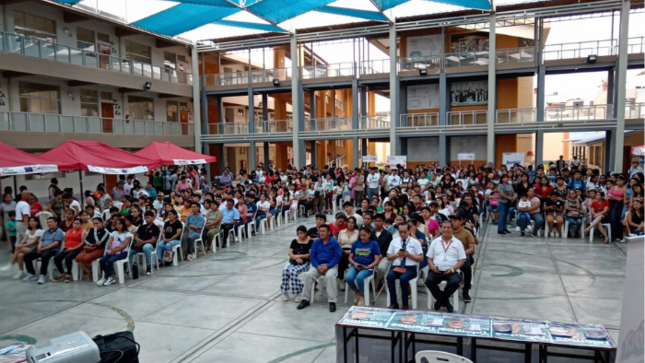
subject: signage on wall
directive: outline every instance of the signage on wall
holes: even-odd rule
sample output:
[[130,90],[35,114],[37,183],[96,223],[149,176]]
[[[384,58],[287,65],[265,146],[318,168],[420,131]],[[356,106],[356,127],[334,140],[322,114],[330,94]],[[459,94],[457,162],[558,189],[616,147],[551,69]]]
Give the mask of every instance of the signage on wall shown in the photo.
[[115,98],[114,100],[113,98],[113,107],[114,117],[116,118],[120,118],[122,115],[122,109],[119,100]]
[[407,57],[422,57],[435,55],[439,55],[443,53],[442,39],[442,35],[436,34],[438,35],[430,35],[411,37],[407,37]]
[[365,155],[362,157],[363,161],[364,162],[377,162],[377,155]]
[[403,168],[407,168],[407,156],[391,155],[392,156],[387,156],[387,160],[386,165],[392,168],[393,167],[397,167],[397,164],[402,166]]
[[423,85],[407,86],[407,110],[413,110],[435,108],[439,108],[439,84],[431,84],[427,85]]
[[470,161],[474,161],[475,159],[475,154],[473,153],[458,153],[458,160]]
[[515,152],[513,153],[503,153],[503,158],[502,163],[508,167],[512,167],[513,165],[518,164],[523,166],[524,164],[525,157],[525,153],[521,152]]

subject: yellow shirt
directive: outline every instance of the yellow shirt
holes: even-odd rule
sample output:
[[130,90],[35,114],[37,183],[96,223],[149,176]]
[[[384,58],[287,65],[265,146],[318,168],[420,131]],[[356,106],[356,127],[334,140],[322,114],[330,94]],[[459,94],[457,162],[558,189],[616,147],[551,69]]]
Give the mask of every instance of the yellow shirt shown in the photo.
[[188,215],[192,213],[192,212],[191,208],[186,208],[182,206],[180,209],[179,214],[180,212],[181,221],[185,223]]

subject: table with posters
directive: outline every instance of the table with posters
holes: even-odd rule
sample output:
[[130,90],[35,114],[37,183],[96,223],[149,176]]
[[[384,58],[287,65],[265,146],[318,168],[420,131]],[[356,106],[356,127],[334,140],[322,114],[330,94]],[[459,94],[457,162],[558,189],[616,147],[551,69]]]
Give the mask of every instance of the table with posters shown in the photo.
[[[507,360],[511,362],[520,361],[531,362],[535,344],[537,348],[538,362],[547,362],[548,357],[560,357],[571,361],[580,360],[609,363],[610,354],[617,347],[603,325],[576,324],[524,319],[503,318],[422,311],[409,311],[352,306],[336,324],[336,342],[337,362],[407,362],[414,357],[417,343],[456,347],[455,352],[474,361],[488,361],[482,357],[478,358],[478,351],[495,351],[512,352],[523,359]],[[481,341],[508,343],[503,346],[499,344],[489,344],[481,345]],[[465,343],[469,343],[470,349],[463,350]],[[560,351],[554,352],[558,348],[566,348],[567,352]],[[574,354],[582,349],[586,354]],[[389,341],[389,345],[383,342]]]

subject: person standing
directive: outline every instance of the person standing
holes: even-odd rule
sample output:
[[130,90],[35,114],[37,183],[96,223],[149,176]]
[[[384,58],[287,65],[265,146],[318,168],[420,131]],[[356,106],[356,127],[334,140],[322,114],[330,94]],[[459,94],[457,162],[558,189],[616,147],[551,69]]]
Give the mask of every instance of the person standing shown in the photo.
[[16,241],[22,241],[22,240],[26,233],[28,224],[28,220],[30,216],[30,206],[28,201],[31,196],[31,192],[24,190],[21,194],[21,199],[16,205],[16,210],[15,208],[16,216]]
[[367,185],[367,189],[368,199],[372,200],[374,196],[378,197],[379,195],[379,190],[380,174],[376,173],[376,168],[373,167],[369,169],[369,174],[366,179]]
[[498,234],[502,235],[511,233],[508,229],[507,224],[511,215],[515,208],[516,195],[512,185],[508,183],[509,178],[507,174],[503,174],[500,179],[500,182],[497,188],[499,194],[498,203],[498,213],[499,217],[498,222]]

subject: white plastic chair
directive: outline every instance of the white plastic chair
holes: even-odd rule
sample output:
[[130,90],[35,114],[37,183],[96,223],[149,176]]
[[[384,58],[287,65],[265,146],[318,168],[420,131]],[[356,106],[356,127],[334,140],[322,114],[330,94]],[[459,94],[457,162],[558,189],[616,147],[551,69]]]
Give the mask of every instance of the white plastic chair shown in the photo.
[[[128,250],[126,258],[124,259],[119,260],[114,263],[114,271],[116,272],[117,278],[119,284],[123,284],[124,283],[125,271],[124,267],[127,263],[128,267],[129,272],[130,271],[132,270],[132,266],[130,264],[129,260],[131,249],[131,248],[128,248]],[[131,242],[130,247],[131,247],[132,243]]]
[[[321,285],[321,293],[324,289],[326,293],[325,283],[326,275],[322,275],[314,282],[317,282],[320,287]],[[311,303],[314,303],[315,299],[315,291],[316,283],[314,283],[313,285],[312,283],[311,298]]]
[[[452,300],[453,300],[452,304],[455,311],[459,310],[459,290],[456,290],[452,295]],[[428,310],[432,310],[432,306],[434,302],[434,297],[426,285],[426,291],[428,299],[427,300],[427,308]],[[444,290],[447,285],[447,281],[443,281],[438,285]],[[474,276],[474,272],[473,270],[473,274]]]
[[102,214],[102,217],[105,223],[106,222],[110,219],[110,212],[107,208],[106,210],[104,210]]
[[113,204],[113,206],[119,209],[120,211],[121,209],[123,204],[122,202],[114,201]]
[[257,230],[255,224],[255,219],[257,215],[257,210],[253,215],[252,217],[247,217],[247,239],[250,239],[252,235],[253,232],[257,234]]
[[[564,220],[564,231],[563,236],[564,238],[568,238],[569,232],[569,223],[567,219],[565,217]],[[581,232],[586,228],[585,225],[585,218],[582,218],[582,222],[580,228],[580,238],[584,240],[585,238],[584,233]]]
[[47,211],[43,211],[39,212],[35,215],[39,220],[42,228],[45,229],[47,228],[47,219],[54,216],[53,215],[53,214]]
[[185,225],[182,221],[182,231],[179,238],[180,242],[179,244],[171,246],[174,253],[173,256],[173,265],[176,266],[178,265],[178,260],[179,262],[178,256],[179,254],[181,260],[183,260],[183,252],[181,247],[181,243],[183,235],[185,232]]
[[268,225],[268,216],[260,220],[260,230],[261,234],[265,234],[267,233]]
[[206,255],[205,243],[204,243],[203,239],[206,223],[206,221],[204,221],[204,224],[202,228],[200,233],[200,237],[196,240],[195,239],[195,244],[194,246],[195,250],[195,254],[194,255],[196,259],[198,254],[198,250],[197,248],[198,244],[202,244],[201,245],[204,255]]
[[242,224],[236,228],[231,229],[233,230],[237,230],[233,232],[235,238],[234,241],[235,242],[241,243],[244,237],[244,230],[245,226],[246,225]]
[[[612,234],[611,233],[611,224],[609,223],[601,223],[602,225],[605,229],[608,237],[611,239]],[[594,227],[590,229],[589,236],[589,241],[590,243],[593,241],[594,231],[597,229]]]
[[[417,284],[419,276],[418,264],[417,267],[417,277],[409,281],[411,290],[411,301],[412,309],[417,309]],[[400,280],[398,279],[394,282],[397,290],[397,296],[401,297]],[[390,298],[390,293],[389,288],[386,287],[387,293],[387,303],[389,306]]]
[[[376,296],[376,285],[375,281],[376,277],[376,272],[377,268],[375,267],[372,274],[364,279],[364,283],[366,288],[364,294],[365,306],[369,306],[371,302],[370,297],[370,286]],[[349,286],[345,281],[345,303],[347,303]]]
[[437,362],[448,363],[474,363],[468,359],[461,356],[445,352],[428,350],[429,351],[420,351],[416,353],[415,358],[415,363],[433,363]]

